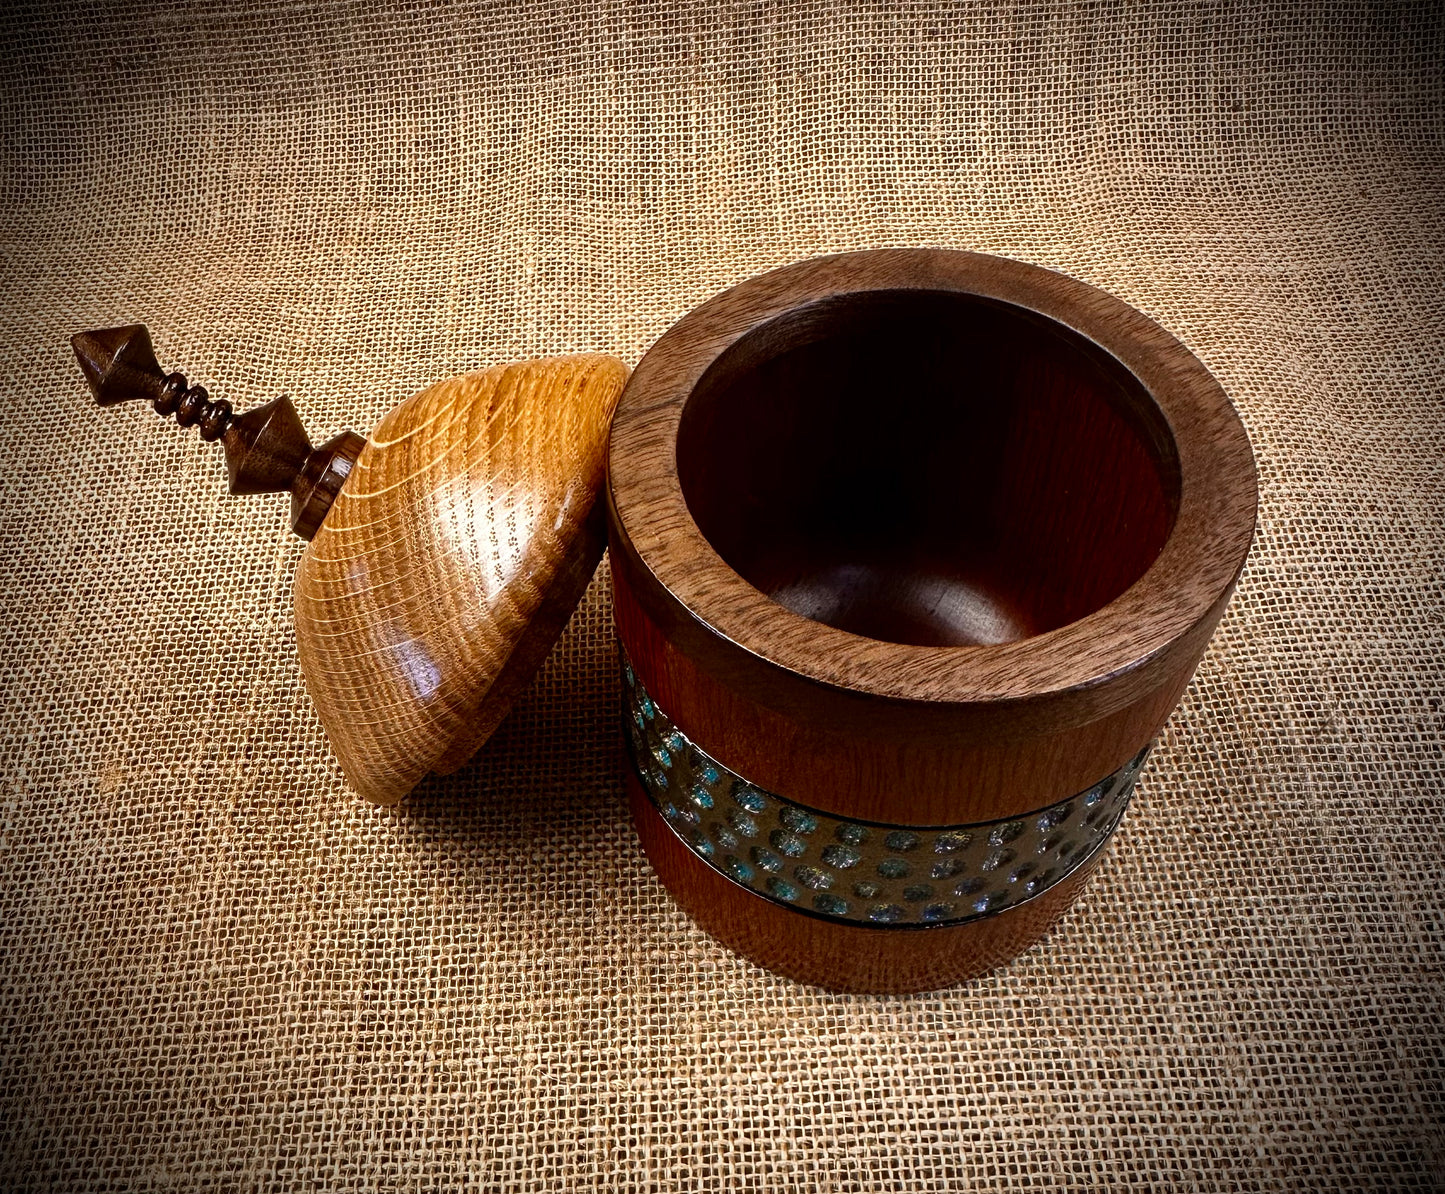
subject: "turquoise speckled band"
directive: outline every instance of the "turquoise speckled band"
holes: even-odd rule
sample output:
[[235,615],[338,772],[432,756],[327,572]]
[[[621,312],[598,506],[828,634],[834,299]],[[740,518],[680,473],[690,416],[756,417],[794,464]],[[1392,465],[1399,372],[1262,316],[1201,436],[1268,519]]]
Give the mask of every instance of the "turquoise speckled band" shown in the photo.
[[1076,796],[1022,816],[997,821],[940,827],[897,826],[850,820],[805,807],[748,783],[688,739],[647,694],[623,651],[624,705],[631,759],[648,798],[684,844],[710,866],[759,896],[813,916],[877,927],[921,927],[968,922],[1010,908],[1044,892],[1084,864],[1101,849],[1123,815],[1149,746],[1117,771]]

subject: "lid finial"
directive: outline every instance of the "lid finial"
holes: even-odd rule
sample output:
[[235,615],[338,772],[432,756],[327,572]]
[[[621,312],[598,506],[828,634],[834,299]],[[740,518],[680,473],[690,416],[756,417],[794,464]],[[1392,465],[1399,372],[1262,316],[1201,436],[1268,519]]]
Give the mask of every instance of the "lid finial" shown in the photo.
[[158,363],[146,325],[135,324],[80,333],[70,339],[78,362],[97,403],[105,407],[132,400],[148,400],[160,416],[174,415],[181,427],[198,426],[203,440],[221,440],[226,454],[230,492],[237,495],[270,492],[290,492],[293,530],[304,538],[312,539],[365,444],[364,437],[346,431],[316,449],[311,446],[291,401],[285,396],[237,415],[226,399],[212,401],[204,386],[191,386],[180,372],[165,373]]

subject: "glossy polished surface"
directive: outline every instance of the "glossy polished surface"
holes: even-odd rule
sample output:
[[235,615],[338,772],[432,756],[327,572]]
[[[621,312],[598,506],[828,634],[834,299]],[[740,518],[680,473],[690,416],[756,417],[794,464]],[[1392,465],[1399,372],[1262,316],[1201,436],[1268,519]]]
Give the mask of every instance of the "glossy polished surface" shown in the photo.
[[1183,692],[1238,578],[1252,535],[1257,487],[1248,440],[1223,391],[1181,343],[1125,303],[1078,281],[1019,262],[941,250],[877,250],[802,262],[747,281],[696,309],[665,334],[637,367],[613,419],[608,505],[615,615],[626,662],[662,720],[641,706],[633,814],[649,856],[677,901],[731,948],[781,972],[840,990],[907,991],[960,982],[1026,948],[1068,904],[1101,854],[1075,834],[1120,811],[1102,803],[1133,770]]
[[934,990],[962,983],[1009,962],[1041,939],[1072,906],[1107,852],[1096,853],[1077,870],[1037,898],[990,916],[958,924],[893,931],[799,914],[743,889],[695,856],[664,821],[629,768],[626,780],[631,814],[649,861],[677,903],[706,931],[745,958],[785,976],[836,991],[875,993],[904,993]]
[[306,540],[313,538],[366,442],[354,432],[343,432],[318,448],[312,448],[296,410],[285,395],[237,415],[227,399],[212,400],[204,386],[191,386],[181,372],[166,373],[158,363],[146,325],[134,324],[79,333],[71,338],[72,348],[94,397],[102,407],[138,400],[148,401],[162,418],[173,415],[181,427],[197,426],[203,441],[223,441],[231,494],[291,493],[292,530]]
[[689,396],[677,430],[678,476],[689,511],[713,548],[749,583],[781,605],[811,620],[875,640],[942,647],[1009,643],[1057,629],[1102,608],[1132,585],[1160,554],[1179,497],[1173,446],[1137,382],[1097,348],[1059,324],[1016,307],[948,291],[894,290],[838,297],[811,307],[801,330],[787,316],[744,337],[731,351],[734,357],[758,357],[746,370],[718,369]]
[[1143,750],[1118,771],[1067,800],[1014,817],[945,826],[902,825],[840,818],[789,800],[738,775],[689,739],[643,688],[624,650],[622,654],[625,730],[633,769],[651,803],[679,839],[696,857],[756,896],[808,915],[890,929],[955,924],[990,916],[1038,897],[1100,853],[1122,818],[1149,749]]
[[500,722],[564,626],[603,552],[604,534],[595,501],[603,476],[608,423],[629,371],[622,362],[598,354],[503,366],[433,385],[395,408],[377,425],[335,503],[302,558],[295,584],[297,644],[308,689],[346,776],[363,797],[382,804],[399,800],[430,770],[452,771],[466,762]]
[[[640,562],[638,596],[662,618],[674,603],[689,612],[675,635],[689,654],[718,655],[718,667],[806,701],[822,691],[921,703],[1047,706],[1050,724],[1083,724],[1131,704],[1186,666],[1192,670],[1243,565],[1253,534],[1257,484],[1248,439],[1225,394],[1203,366],[1168,332],[1113,296],[1054,272],[1000,258],[934,249],[887,249],[818,258],[748,280],[688,313],[640,361],[612,427],[609,480],[615,543]],[[784,383],[823,340],[845,347],[852,366],[877,382],[865,396]],[[967,634],[965,617],[917,629],[921,577],[959,581],[960,606],[998,613],[992,635]],[[847,509],[814,512],[779,473],[784,463],[812,471]],[[715,393],[745,394],[754,384],[778,396],[738,427]],[[776,527],[746,546],[747,501]],[[968,402],[935,401],[913,382],[930,379]],[[882,510],[871,504],[888,486],[848,484],[861,474],[896,482]],[[839,564],[866,567],[871,586],[825,571]],[[900,292],[908,296],[902,321],[877,316]],[[971,386],[1009,402],[1006,411],[968,397]],[[889,536],[909,514],[922,515],[916,534]],[[1081,499],[1098,514],[1097,525],[1073,521]],[[712,504],[731,472],[740,478],[729,501]],[[820,552],[813,535],[819,529],[842,538]],[[1106,452],[1102,471],[1071,453]],[[871,557],[880,546],[906,549],[909,558]],[[974,439],[996,445],[993,457],[973,453]],[[829,594],[862,598],[829,611]],[[951,340],[973,348],[939,361]],[[851,421],[836,452],[838,414]],[[774,598],[770,589],[807,608],[805,615]],[[801,559],[800,589],[785,572]],[[989,308],[1008,312],[1003,322],[983,318]],[[704,472],[710,464],[724,473],[717,485]]]

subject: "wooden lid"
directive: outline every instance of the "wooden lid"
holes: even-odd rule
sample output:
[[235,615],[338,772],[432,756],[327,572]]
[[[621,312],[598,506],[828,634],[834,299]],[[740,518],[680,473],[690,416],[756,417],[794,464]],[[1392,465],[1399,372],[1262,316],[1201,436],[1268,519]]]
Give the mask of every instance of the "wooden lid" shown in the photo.
[[503,366],[434,385],[402,403],[378,423],[329,514],[299,563],[295,587],[296,639],[307,686],[347,777],[366,799],[394,803],[432,770],[449,773],[464,765],[492,733],[540,667],[587,587],[606,546],[603,508],[595,499],[602,484],[608,423],[628,373],[625,364],[605,355],[583,355]]
[[387,413],[367,439],[348,431],[313,449],[291,402],[283,397],[241,414],[158,364],[147,329],[138,324],[78,334],[71,343],[94,396],[103,406],[140,399],[225,447],[231,493],[290,492],[293,530],[310,541],[297,569],[295,592],[297,646],[308,690],[345,774],[360,794],[377,803],[394,803],[431,771],[455,771],[484,743],[531,680],[577,605],[605,548],[605,526],[599,502],[609,421],[629,371],[621,361],[594,353],[497,367],[430,386]]

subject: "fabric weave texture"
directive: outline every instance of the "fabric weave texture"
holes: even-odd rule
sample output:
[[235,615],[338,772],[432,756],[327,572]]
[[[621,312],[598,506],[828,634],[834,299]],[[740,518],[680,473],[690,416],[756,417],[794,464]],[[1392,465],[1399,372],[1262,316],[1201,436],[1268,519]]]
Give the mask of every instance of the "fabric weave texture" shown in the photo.
[[[20,1190],[1425,1190],[1445,1188],[1445,899],[1445,712],[1445,476],[1442,25],[1439,5],[1107,3],[451,4],[122,2],[6,10],[0,257],[0,1186]],[[302,543],[287,532],[284,498],[228,498],[220,452],[139,407],[100,411],[85,392],[66,337],[91,327],[146,321],[163,362],[243,409],[288,391],[317,444],[345,427],[363,431],[423,384],[506,360],[598,349],[635,362],[671,323],[715,292],[766,269],[822,253],[891,244],[999,252],[1105,287],[1176,333],[1222,382],[1249,429],[1261,473],[1259,538],[1236,595],[1089,891],[1054,934],[1009,967],[952,992],[889,998],[832,995],[778,978],[734,957],[691,926],[653,879],[624,811],[618,672],[604,566],[534,687],[473,764],[383,811],[349,793],[300,682],[289,591]]]

